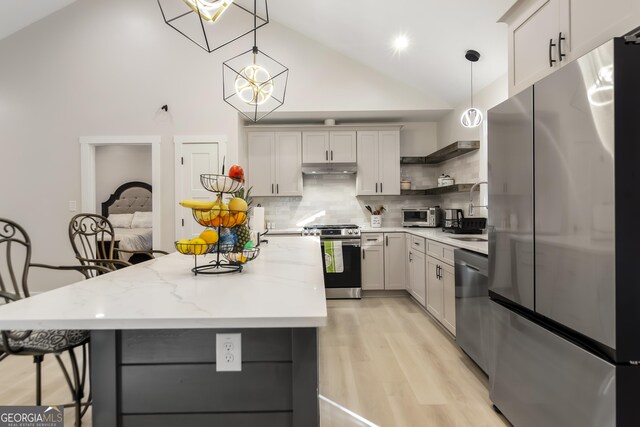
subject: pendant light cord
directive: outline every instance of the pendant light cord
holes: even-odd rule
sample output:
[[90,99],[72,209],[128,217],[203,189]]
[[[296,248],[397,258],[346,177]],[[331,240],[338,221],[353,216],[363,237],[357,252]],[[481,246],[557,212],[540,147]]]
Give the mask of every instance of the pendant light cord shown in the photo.
[[473,89],[473,62],[470,62],[471,66],[471,102],[471,108],[473,108],[473,94],[474,96]]
[[256,52],[257,48],[257,0],[254,0],[254,47],[254,54],[258,52]]

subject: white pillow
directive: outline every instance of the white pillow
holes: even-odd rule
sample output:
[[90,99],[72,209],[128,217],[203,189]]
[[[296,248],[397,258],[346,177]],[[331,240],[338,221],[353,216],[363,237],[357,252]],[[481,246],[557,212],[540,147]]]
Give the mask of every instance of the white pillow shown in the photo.
[[133,219],[135,214],[111,214],[108,218],[114,228],[131,228]]
[[131,224],[131,228],[152,228],[153,220],[152,222],[153,215],[152,217],[152,212],[135,212],[133,215],[133,219]]

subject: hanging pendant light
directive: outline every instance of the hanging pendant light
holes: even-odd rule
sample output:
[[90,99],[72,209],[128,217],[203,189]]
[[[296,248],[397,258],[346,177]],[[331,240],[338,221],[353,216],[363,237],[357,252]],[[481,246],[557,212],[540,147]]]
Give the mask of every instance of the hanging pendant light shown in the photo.
[[[223,67],[223,99],[230,105],[251,121],[257,122],[283,105],[285,100],[289,69],[285,66],[259,49],[257,45],[257,35],[258,23],[254,20],[254,45],[251,49],[224,62]],[[256,7],[256,0],[254,0],[254,7]]]
[[209,53],[213,52],[253,32],[256,27],[260,28],[269,22],[267,0],[261,0],[251,8],[251,0],[157,0],[165,23],[203,49]]
[[480,53],[474,50],[468,50],[465,54],[465,58],[470,62],[471,70],[471,104],[470,108],[465,111],[462,115],[460,119],[462,125],[467,128],[473,128],[479,126],[483,120],[483,116],[482,112],[478,109],[473,107],[473,63],[478,61],[480,57]]

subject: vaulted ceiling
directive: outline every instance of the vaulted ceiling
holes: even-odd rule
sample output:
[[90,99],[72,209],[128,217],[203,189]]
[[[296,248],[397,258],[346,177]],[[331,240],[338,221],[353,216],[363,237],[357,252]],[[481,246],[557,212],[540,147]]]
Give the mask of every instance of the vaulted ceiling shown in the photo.
[[[476,49],[483,56],[474,66],[474,85],[476,89],[482,88],[507,72],[507,39],[506,26],[495,22],[516,0],[297,0],[268,0],[272,19],[384,74],[410,85],[425,96],[432,94],[447,102],[453,107],[469,100],[469,62],[463,57],[466,49]],[[0,5],[0,40],[17,31],[74,2],[76,0],[1,0]],[[409,47],[402,53],[395,53],[391,41],[401,33],[409,38]]]

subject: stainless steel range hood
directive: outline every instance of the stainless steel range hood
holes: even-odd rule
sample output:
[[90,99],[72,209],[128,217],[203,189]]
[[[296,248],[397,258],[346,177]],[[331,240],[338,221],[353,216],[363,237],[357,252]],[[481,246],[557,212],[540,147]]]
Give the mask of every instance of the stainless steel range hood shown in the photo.
[[357,163],[335,163],[331,164],[325,163],[311,164],[313,163],[308,163],[302,165],[302,173],[309,175],[317,175],[340,174],[355,174],[357,171]]

